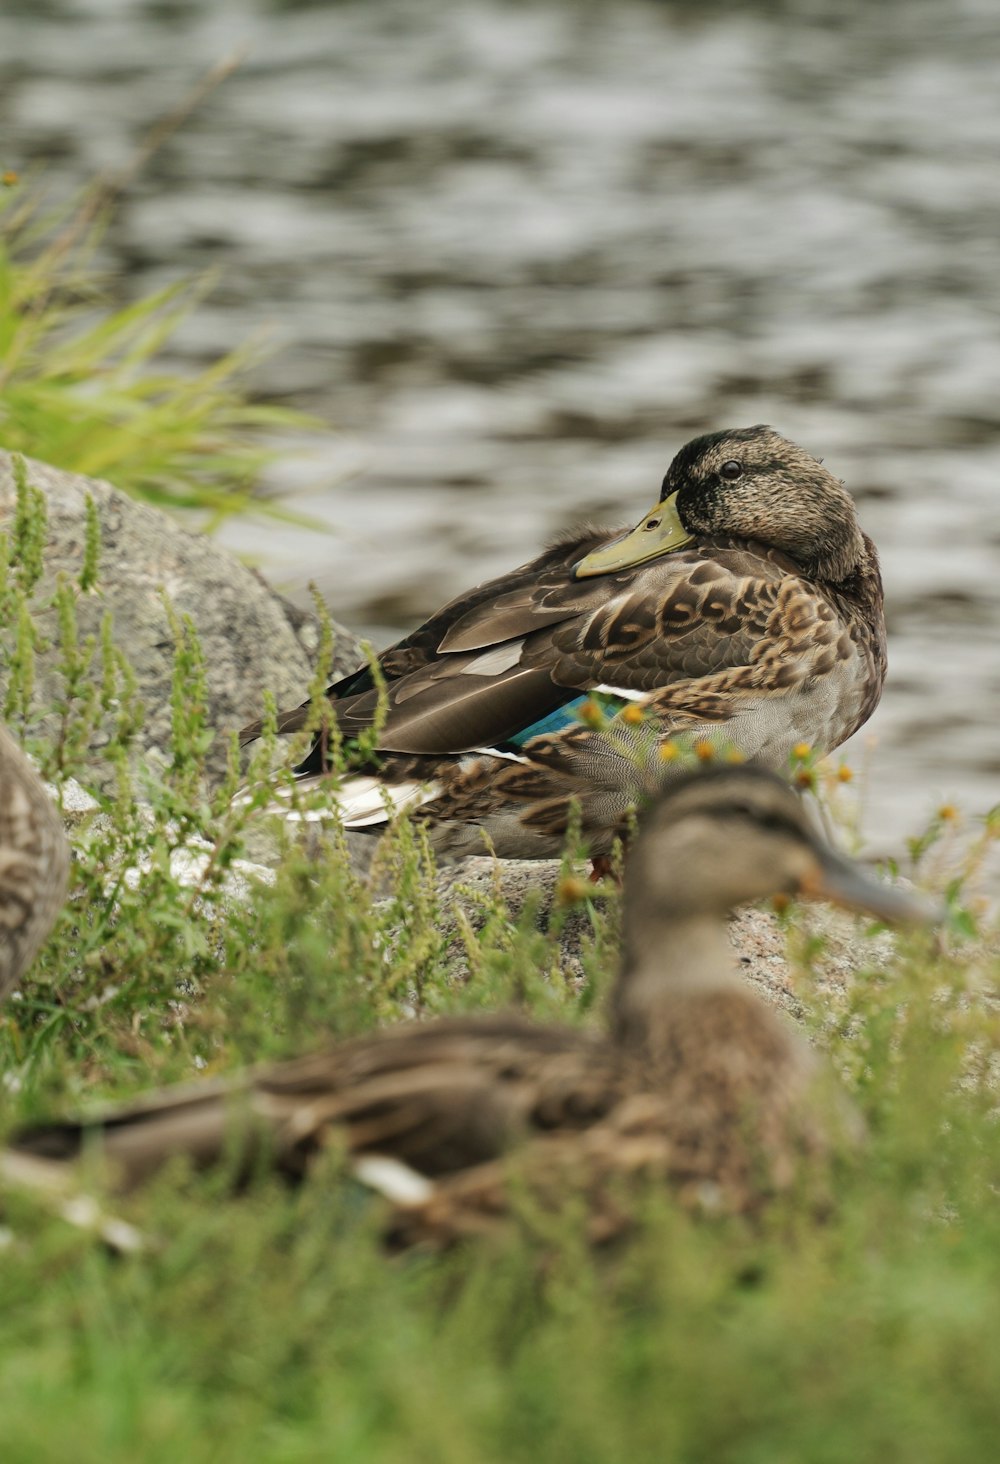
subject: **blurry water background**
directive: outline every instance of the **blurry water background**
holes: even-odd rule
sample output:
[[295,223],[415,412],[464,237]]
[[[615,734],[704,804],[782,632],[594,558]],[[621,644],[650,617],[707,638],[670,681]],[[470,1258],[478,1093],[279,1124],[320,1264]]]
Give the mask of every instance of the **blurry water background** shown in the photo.
[[245,64],[150,161],[115,213],[106,255],[119,300],[210,266],[219,283],[177,342],[182,359],[204,361],[261,328],[282,348],[256,374],[260,392],[321,413],[337,434],[276,472],[271,487],[332,527],[330,536],[240,521],[224,537],[296,597],[315,578],[337,616],[382,644],[463,587],[530,557],[550,535],[581,520],[632,521],[653,501],[669,457],[691,435],[766,420],[822,457],[852,488],[884,559],[890,632],[890,679],[882,707],[848,754],[873,763],[867,826],[877,846],[915,829],[945,795],[981,812],[1000,798],[1000,518],[1000,16],[994,0],[817,0],[805,3],[369,0],[311,5],[235,0],[7,0],[0,15],[0,162],[46,179],[57,198],[128,159],[145,130],[226,53],[245,47]]

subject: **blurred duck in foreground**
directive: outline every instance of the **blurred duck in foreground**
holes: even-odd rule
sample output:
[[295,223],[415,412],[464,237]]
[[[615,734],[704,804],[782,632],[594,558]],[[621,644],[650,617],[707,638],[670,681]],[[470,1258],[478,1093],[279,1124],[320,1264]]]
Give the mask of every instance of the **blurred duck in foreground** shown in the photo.
[[[664,770],[659,754],[678,735],[736,749],[756,764],[782,771],[796,743],[828,753],[866,722],[880,699],[886,664],[882,589],[876,548],[861,530],[850,494],[815,458],[767,426],[703,436],[684,447],[669,466],[658,501],[633,531],[588,528],[557,541],[536,559],[457,598],[377,660],[327,689],[338,733],[323,730],[294,772],[303,789],[326,782],[347,828],[379,833],[396,809],[414,808],[438,854],[459,857],[492,849],[503,858],[558,857],[576,804],[590,854],[604,859],[635,806],[659,786]],[[300,731],[309,721],[309,705],[280,715],[279,732]],[[331,779],[332,744],[342,739],[347,772],[339,781]],[[242,733],[251,742],[262,730],[256,722]]]
[[885,920],[927,921],[930,909],[919,896],[886,886],[827,846],[815,833],[797,796],[776,776],[750,767],[720,767],[679,777],[646,814],[629,861],[624,899],[624,954],[612,995],[608,1033],[539,1024],[512,1014],[408,1024],[282,1064],[156,1094],[145,1101],[88,1119],[32,1127],[16,1136],[0,1161],[3,1176],[63,1194],[81,1183],[80,1158],[97,1165],[107,1184],[124,1191],[142,1182],[174,1155],[186,1155],[198,1168],[224,1162],[238,1182],[265,1162],[298,1179],[328,1142],[344,1146],[357,1175],[392,1200],[391,1234],[401,1243],[442,1243],[498,1224],[522,1181],[546,1204],[584,1195],[595,1242],[609,1239],[629,1221],[619,1191],[632,1176],[671,1185],[686,1206],[749,1213],[829,1154],[852,1128],[834,1084],[804,1039],[738,977],[725,919],[732,906],[777,894],[824,897]]

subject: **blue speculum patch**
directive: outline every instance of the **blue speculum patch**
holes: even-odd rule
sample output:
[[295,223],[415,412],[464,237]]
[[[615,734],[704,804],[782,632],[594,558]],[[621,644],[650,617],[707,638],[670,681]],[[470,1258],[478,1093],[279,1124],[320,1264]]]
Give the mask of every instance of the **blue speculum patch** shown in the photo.
[[520,747],[533,738],[542,735],[556,733],[580,722],[579,710],[585,702],[596,703],[608,717],[616,715],[626,703],[625,699],[611,696],[604,693],[584,693],[520,731],[505,739],[505,743]]

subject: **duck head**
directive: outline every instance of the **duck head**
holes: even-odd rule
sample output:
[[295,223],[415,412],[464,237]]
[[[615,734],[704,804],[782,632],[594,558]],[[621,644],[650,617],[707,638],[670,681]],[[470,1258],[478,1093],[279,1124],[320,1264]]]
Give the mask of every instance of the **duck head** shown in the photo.
[[738,905],[778,895],[824,899],[890,923],[930,923],[942,913],[922,895],[887,885],[856,862],[835,851],[816,831],[800,796],[776,774],[749,765],[713,767],[679,776],[647,811],[630,851],[625,888],[625,932],[643,927],[647,912],[676,919],[722,917]]
[[866,546],[852,498],[840,482],[807,452],[769,427],[761,425],[702,436],[678,451],[663,481],[660,500],[631,531],[581,559],[574,569],[578,579],[631,568],[686,546],[701,537],[720,537],[754,542],[783,551],[808,578],[838,583],[850,578],[866,559]]

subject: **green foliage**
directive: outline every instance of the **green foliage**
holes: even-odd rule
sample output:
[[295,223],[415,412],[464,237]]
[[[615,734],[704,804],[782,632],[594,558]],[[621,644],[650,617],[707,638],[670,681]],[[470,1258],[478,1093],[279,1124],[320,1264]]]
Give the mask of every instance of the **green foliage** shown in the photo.
[[[818,951],[790,919],[803,956],[798,986],[831,1059],[869,1124],[870,1144],[839,1177],[834,1210],[822,1225],[791,1200],[760,1223],[694,1223],[661,1195],[648,1196],[632,1243],[593,1259],[569,1195],[566,1216],[540,1218],[532,1233],[441,1258],[388,1259],[379,1251],[374,1205],[330,1160],[297,1192],[264,1177],[235,1197],[218,1178],[171,1171],[122,1207],[154,1244],[132,1259],[117,1259],[24,1194],[5,1195],[0,1268],[0,1397],[4,1461],[212,1461],[504,1464],[740,1464],[989,1459],[1000,1416],[1000,1148],[995,1115],[999,1020],[980,992],[994,988],[998,964],[987,942],[948,957],[915,939],[886,971],[873,944],[870,969],[839,993],[812,994],[809,964]],[[57,588],[62,683],[57,736],[42,741],[31,688],[32,622],[42,507],[24,478],[10,543],[0,545],[0,671],[17,728],[59,789],[97,738],[118,771],[117,793],[77,829],[71,902],[18,999],[0,1012],[0,1124],[300,1049],[404,1014],[520,1002],[547,1018],[587,1019],[594,986],[579,994],[561,972],[558,936],[568,905],[542,930],[532,908],[515,922],[495,896],[458,924],[438,895],[427,847],[405,823],[379,854],[384,900],[352,871],[335,833],[318,858],[289,840],[276,883],[242,904],[223,894],[262,793],[233,808],[238,769],[214,792],[201,775],[207,743],[201,655],[189,624],[173,620],[177,659],[172,746],[163,771],[135,783],[128,758],[142,711],[110,633],[81,644],[73,608],[100,575],[91,555],[79,580]],[[584,963],[594,980],[614,966],[616,899],[587,900]],[[201,860],[192,883],[181,880],[179,862],[198,838]],[[270,733],[249,776],[261,780],[274,748]],[[952,897],[960,910],[971,868],[962,867]]]
[[[390,892],[377,900],[353,872],[336,830],[319,858],[288,838],[276,884],[245,903],[226,895],[226,878],[244,856],[246,826],[271,795],[266,774],[273,757],[273,733],[266,733],[250,769],[241,769],[234,744],[222,785],[212,786],[204,770],[213,735],[208,726],[205,670],[194,626],[167,607],[175,643],[170,749],[161,772],[135,761],[133,744],[143,719],[128,661],[114,644],[107,620],[98,637],[80,638],[75,607],[100,573],[90,544],[78,579],[55,586],[59,691],[53,708],[35,706],[33,664],[38,642],[37,545],[45,540],[44,502],[17,461],[18,506],[9,538],[0,538],[0,684],[6,684],[5,713],[58,790],[84,767],[87,751],[99,745],[117,774],[114,794],[98,794],[100,812],[80,827],[70,903],[55,936],[13,1005],[0,1017],[0,1070],[17,1074],[23,1102],[50,1101],[60,1086],[78,1090],[191,1075],[193,1067],[293,1052],[325,1030],[346,1031],[416,1010],[439,1010],[466,999],[456,984],[458,934],[450,935],[438,903],[431,855],[419,830],[405,823],[379,849],[372,885]],[[513,943],[520,937],[497,898],[486,903],[482,918]],[[557,966],[558,925],[540,938],[530,914],[524,922],[524,941],[544,940],[548,969]],[[313,686],[314,712],[304,735],[309,738],[326,705],[321,674]],[[241,1017],[230,1022],[216,1003],[224,995]],[[242,802],[233,799],[244,780],[254,792]],[[320,659],[328,657],[330,630],[327,624]]]
[[117,310],[107,305],[94,259],[104,220],[86,195],[70,218],[44,216],[39,195],[15,181],[0,192],[0,441],[7,450],[21,452],[67,470],[109,479],[120,489],[167,508],[197,510],[209,528],[233,513],[251,510],[287,518],[280,508],[253,495],[262,470],[282,450],[276,441],[290,430],[316,430],[320,424],[290,409],[249,401],[246,395],[246,374],[260,354],[260,345],[243,345],[197,373],[181,374],[162,365],[163,351],[209,287],[206,280],[174,284]]

